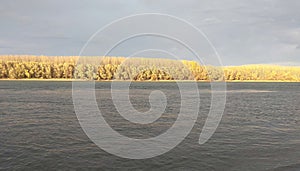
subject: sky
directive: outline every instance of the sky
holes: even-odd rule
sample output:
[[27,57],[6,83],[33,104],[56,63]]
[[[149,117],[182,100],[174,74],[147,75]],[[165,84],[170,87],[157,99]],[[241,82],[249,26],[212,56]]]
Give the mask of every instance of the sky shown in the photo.
[[[62,1],[56,0],[2,0],[0,7],[0,54],[21,54],[61,56],[79,55],[80,51],[88,40],[97,30],[114,21],[126,16],[144,13],[160,13],[177,17],[191,24],[203,32],[218,52],[223,65],[266,64],[300,65],[300,1],[294,0],[205,0],[126,0],[66,0]],[[151,49],[160,47],[167,52],[180,47],[163,39],[158,41],[145,37],[129,41],[111,54],[117,56],[125,56],[129,54],[134,54],[134,49]],[[131,32],[132,27],[121,27],[103,38],[102,43],[111,38],[117,39],[118,32],[123,29]],[[165,57],[162,51],[148,51],[137,55],[141,56],[158,56]],[[211,50],[207,50],[205,45],[199,44],[199,49],[209,56]],[[103,55],[95,48],[89,51],[88,55]],[[166,28],[179,33],[180,27]],[[190,55],[178,54],[189,60]],[[155,24],[155,20],[150,22]]]

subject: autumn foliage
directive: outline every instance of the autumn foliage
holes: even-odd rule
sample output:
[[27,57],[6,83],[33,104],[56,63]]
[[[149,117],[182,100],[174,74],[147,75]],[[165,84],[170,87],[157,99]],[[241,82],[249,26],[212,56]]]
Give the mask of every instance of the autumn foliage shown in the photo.
[[0,79],[7,79],[73,79],[96,80],[129,80],[144,81],[149,80],[153,81],[158,80],[175,80],[220,81],[224,80],[231,81],[259,80],[264,81],[300,81],[300,67],[295,67],[268,65],[254,65],[236,66],[224,67],[204,66],[197,63],[198,62],[184,60],[182,61],[168,59],[154,58],[129,58],[129,59],[122,57],[87,57],[67,56],[47,56],[13,55],[7,55],[3,56],[0,56]]

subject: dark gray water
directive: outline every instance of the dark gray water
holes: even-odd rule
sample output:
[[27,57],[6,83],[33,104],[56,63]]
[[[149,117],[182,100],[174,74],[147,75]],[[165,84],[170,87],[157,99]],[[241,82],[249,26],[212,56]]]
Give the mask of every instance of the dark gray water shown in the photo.
[[[221,123],[212,138],[202,146],[198,144],[199,135],[203,126],[210,107],[210,83],[198,83],[201,94],[201,106],[198,120],[191,132],[182,143],[172,150],[160,156],[143,160],[134,160],[119,158],[100,149],[87,137],[81,128],[74,111],[72,99],[72,82],[0,81],[0,169],[34,169],[38,170],[45,169],[69,169],[130,170],[271,170],[300,170],[300,83],[228,83],[227,104]],[[168,129],[176,119],[179,110],[178,106],[180,102],[177,85],[173,83],[133,83],[131,87],[131,102],[138,111],[147,111],[149,107],[148,97],[151,90],[163,90],[168,98],[166,113],[171,115],[162,116],[157,122],[144,128],[130,123],[119,116],[110,98],[110,82],[97,82],[96,87],[96,93],[100,108],[103,112],[106,120],[116,130],[125,136],[140,138],[147,138],[159,135]]]

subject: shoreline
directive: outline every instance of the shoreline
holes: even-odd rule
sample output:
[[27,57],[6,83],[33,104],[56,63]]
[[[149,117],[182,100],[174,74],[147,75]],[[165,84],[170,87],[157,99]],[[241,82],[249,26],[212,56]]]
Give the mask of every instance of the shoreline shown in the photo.
[[[236,83],[300,83],[300,81],[281,80],[228,80],[226,81],[214,81],[217,82]],[[148,80],[143,81],[131,80],[94,80],[93,81],[97,82],[110,82],[114,81],[119,82],[152,82],[150,83],[157,82],[194,82],[205,83],[209,83],[212,81],[203,80],[199,81],[189,80],[154,80],[156,81],[151,80],[147,81]],[[0,79],[0,81],[33,81],[58,82],[63,82],[84,81],[92,81],[93,80],[90,80],[70,79]]]

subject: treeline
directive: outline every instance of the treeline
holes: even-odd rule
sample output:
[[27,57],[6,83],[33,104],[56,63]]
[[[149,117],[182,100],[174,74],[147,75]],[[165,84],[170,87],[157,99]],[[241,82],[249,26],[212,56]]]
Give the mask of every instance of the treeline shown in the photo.
[[225,76],[225,80],[232,81],[236,80],[240,81],[247,80],[251,80],[272,81],[300,81],[300,67],[290,66],[267,65],[266,65],[247,65],[243,66],[237,66],[225,67],[223,68]]
[[251,65],[231,67],[222,67],[204,66],[197,63],[198,62],[182,60],[184,61],[156,58],[129,58],[129,59],[122,57],[94,57],[60,56],[41,56],[19,55],[6,55],[4,56],[0,56],[0,79],[73,79],[96,80],[135,80],[139,81],[152,80],[192,80],[203,81],[240,80],[263,80],[300,81],[300,67],[292,67],[261,65]]

